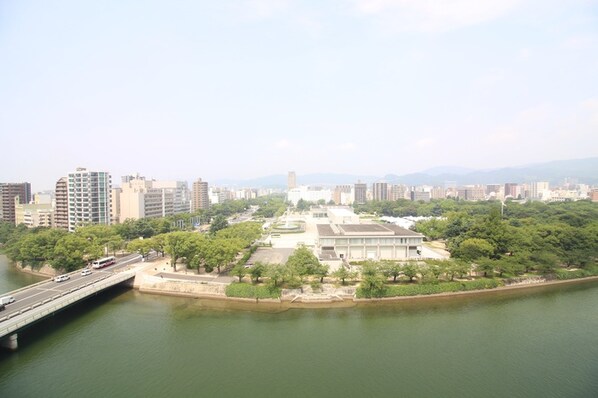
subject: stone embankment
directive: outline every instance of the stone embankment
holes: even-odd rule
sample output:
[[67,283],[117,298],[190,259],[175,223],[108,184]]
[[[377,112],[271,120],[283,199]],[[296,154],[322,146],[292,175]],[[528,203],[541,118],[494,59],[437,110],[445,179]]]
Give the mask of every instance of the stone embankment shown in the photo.
[[226,284],[212,282],[199,280],[180,280],[168,277],[150,275],[142,272],[138,272],[133,283],[133,287],[137,289],[141,292],[192,297],[226,297],[225,292]]

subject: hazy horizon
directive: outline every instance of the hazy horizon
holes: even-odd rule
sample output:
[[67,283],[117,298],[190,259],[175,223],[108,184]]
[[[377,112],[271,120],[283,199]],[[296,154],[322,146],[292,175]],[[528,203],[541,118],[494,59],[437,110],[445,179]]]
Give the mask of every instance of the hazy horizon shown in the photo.
[[309,3],[289,0],[145,2],[24,1],[0,3],[0,141],[4,150],[0,162],[0,182],[31,181],[33,191],[53,189],[57,179],[80,166],[112,173],[114,184],[124,175],[138,172],[148,178],[186,180],[248,179],[294,171],[299,175],[326,173],[370,175],[406,174],[440,166],[489,169],[598,156],[598,9],[596,1],[473,1],[362,0]]

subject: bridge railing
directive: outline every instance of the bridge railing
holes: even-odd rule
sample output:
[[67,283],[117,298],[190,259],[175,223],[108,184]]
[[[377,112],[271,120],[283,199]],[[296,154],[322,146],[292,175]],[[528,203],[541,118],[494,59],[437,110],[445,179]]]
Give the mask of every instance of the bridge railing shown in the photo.
[[[0,297],[11,296],[19,292],[33,288],[52,281],[53,277],[52,276],[38,275],[39,276],[43,276],[48,278],[44,280],[33,284],[28,285],[12,291],[3,293],[0,294]],[[135,261],[139,255],[131,254],[119,259],[120,262],[124,262]],[[81,271],[86,268],[82,268],[65,274],[70,276],[81,272]],[[131,265],[129,265],[124,271],[128,271]],[[123,272],[119,270],[115,273]]]
[[123,273],[125,272],[114,275],[108,275],[98,281],[93,282],[59,293],[52,297],[26,307],[17,312],[4,317],[0,319],[0,338],[10,334],[31,323],[41,319],[61,309],[95,293],[122,282],[134,276],[134,272]]

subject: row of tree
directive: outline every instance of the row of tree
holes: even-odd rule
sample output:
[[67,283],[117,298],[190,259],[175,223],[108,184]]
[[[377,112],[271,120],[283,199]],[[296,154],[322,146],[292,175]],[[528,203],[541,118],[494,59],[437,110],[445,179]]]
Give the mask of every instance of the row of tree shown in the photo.
[[[522,212],[516,208],[528,206],[514,203],[509,205],[515,215],[501,216],[500,204],[492,206],[486,205],[487,213],[467,213],[463,211],[447,213],[444,218],[419,221],[414,229],[432,239],[446,239],[451,256],[468,261],[489,260],[500,260],[506,257],[515,257],[527,267],[536,267],[543,270],[553,268],[559,265],[584,267],[595,264],[598,257],[598,205],[588,202],[574,202],[572,203],[560,203],[554,207],[549,206],[551,215],[547,218],[545,214],[530,212],[526,218],[521,218]],[[534,209],[538,205],[531,205]]]
[[[171,256],[172,266],[176,267],[177,262],[181,259],[185,260],[191,268],[203,267],[210,273],[215,267],[219,270],[234,260],[238,253],[261,236],[261,225],[257,223],[242,223],[229,226],[225,226],[213,234],[208,235],[187,231],[176,231],[154,234],[149,237],[140,236],[129,241],[122,235],[122,224],[113,226],[95,225],[78,228],[73,234],[59,229],[40,228],[29,229],[23,226],[14,227],[0,226],[3,242],[2,251],[12,260],[36,268],[49,263],[52,267],[65,271],[71,271],[82,267],[86,264],[109,253],[115,254],[118,250],[126,250],[147,256],[152,249],[163,256],[166,252]],[[153,220],[146,225],[153,225]]]

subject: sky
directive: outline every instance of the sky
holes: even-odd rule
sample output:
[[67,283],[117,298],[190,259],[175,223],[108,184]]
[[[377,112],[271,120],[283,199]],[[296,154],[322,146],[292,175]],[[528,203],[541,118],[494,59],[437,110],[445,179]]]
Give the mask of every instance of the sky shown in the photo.
[[57,179],[80,167],[109,171],[115,184],[121,176],[137,172],[149,178],[187,180],[248,179],[295,170],[298,175],[320,172],[368,175],[404,174],[444,165],[483,169],[598,156],[598,1],[580,0],[410,0],[86,1],[0,0],[0,182],[31,181],[33,192],[53,188]]

